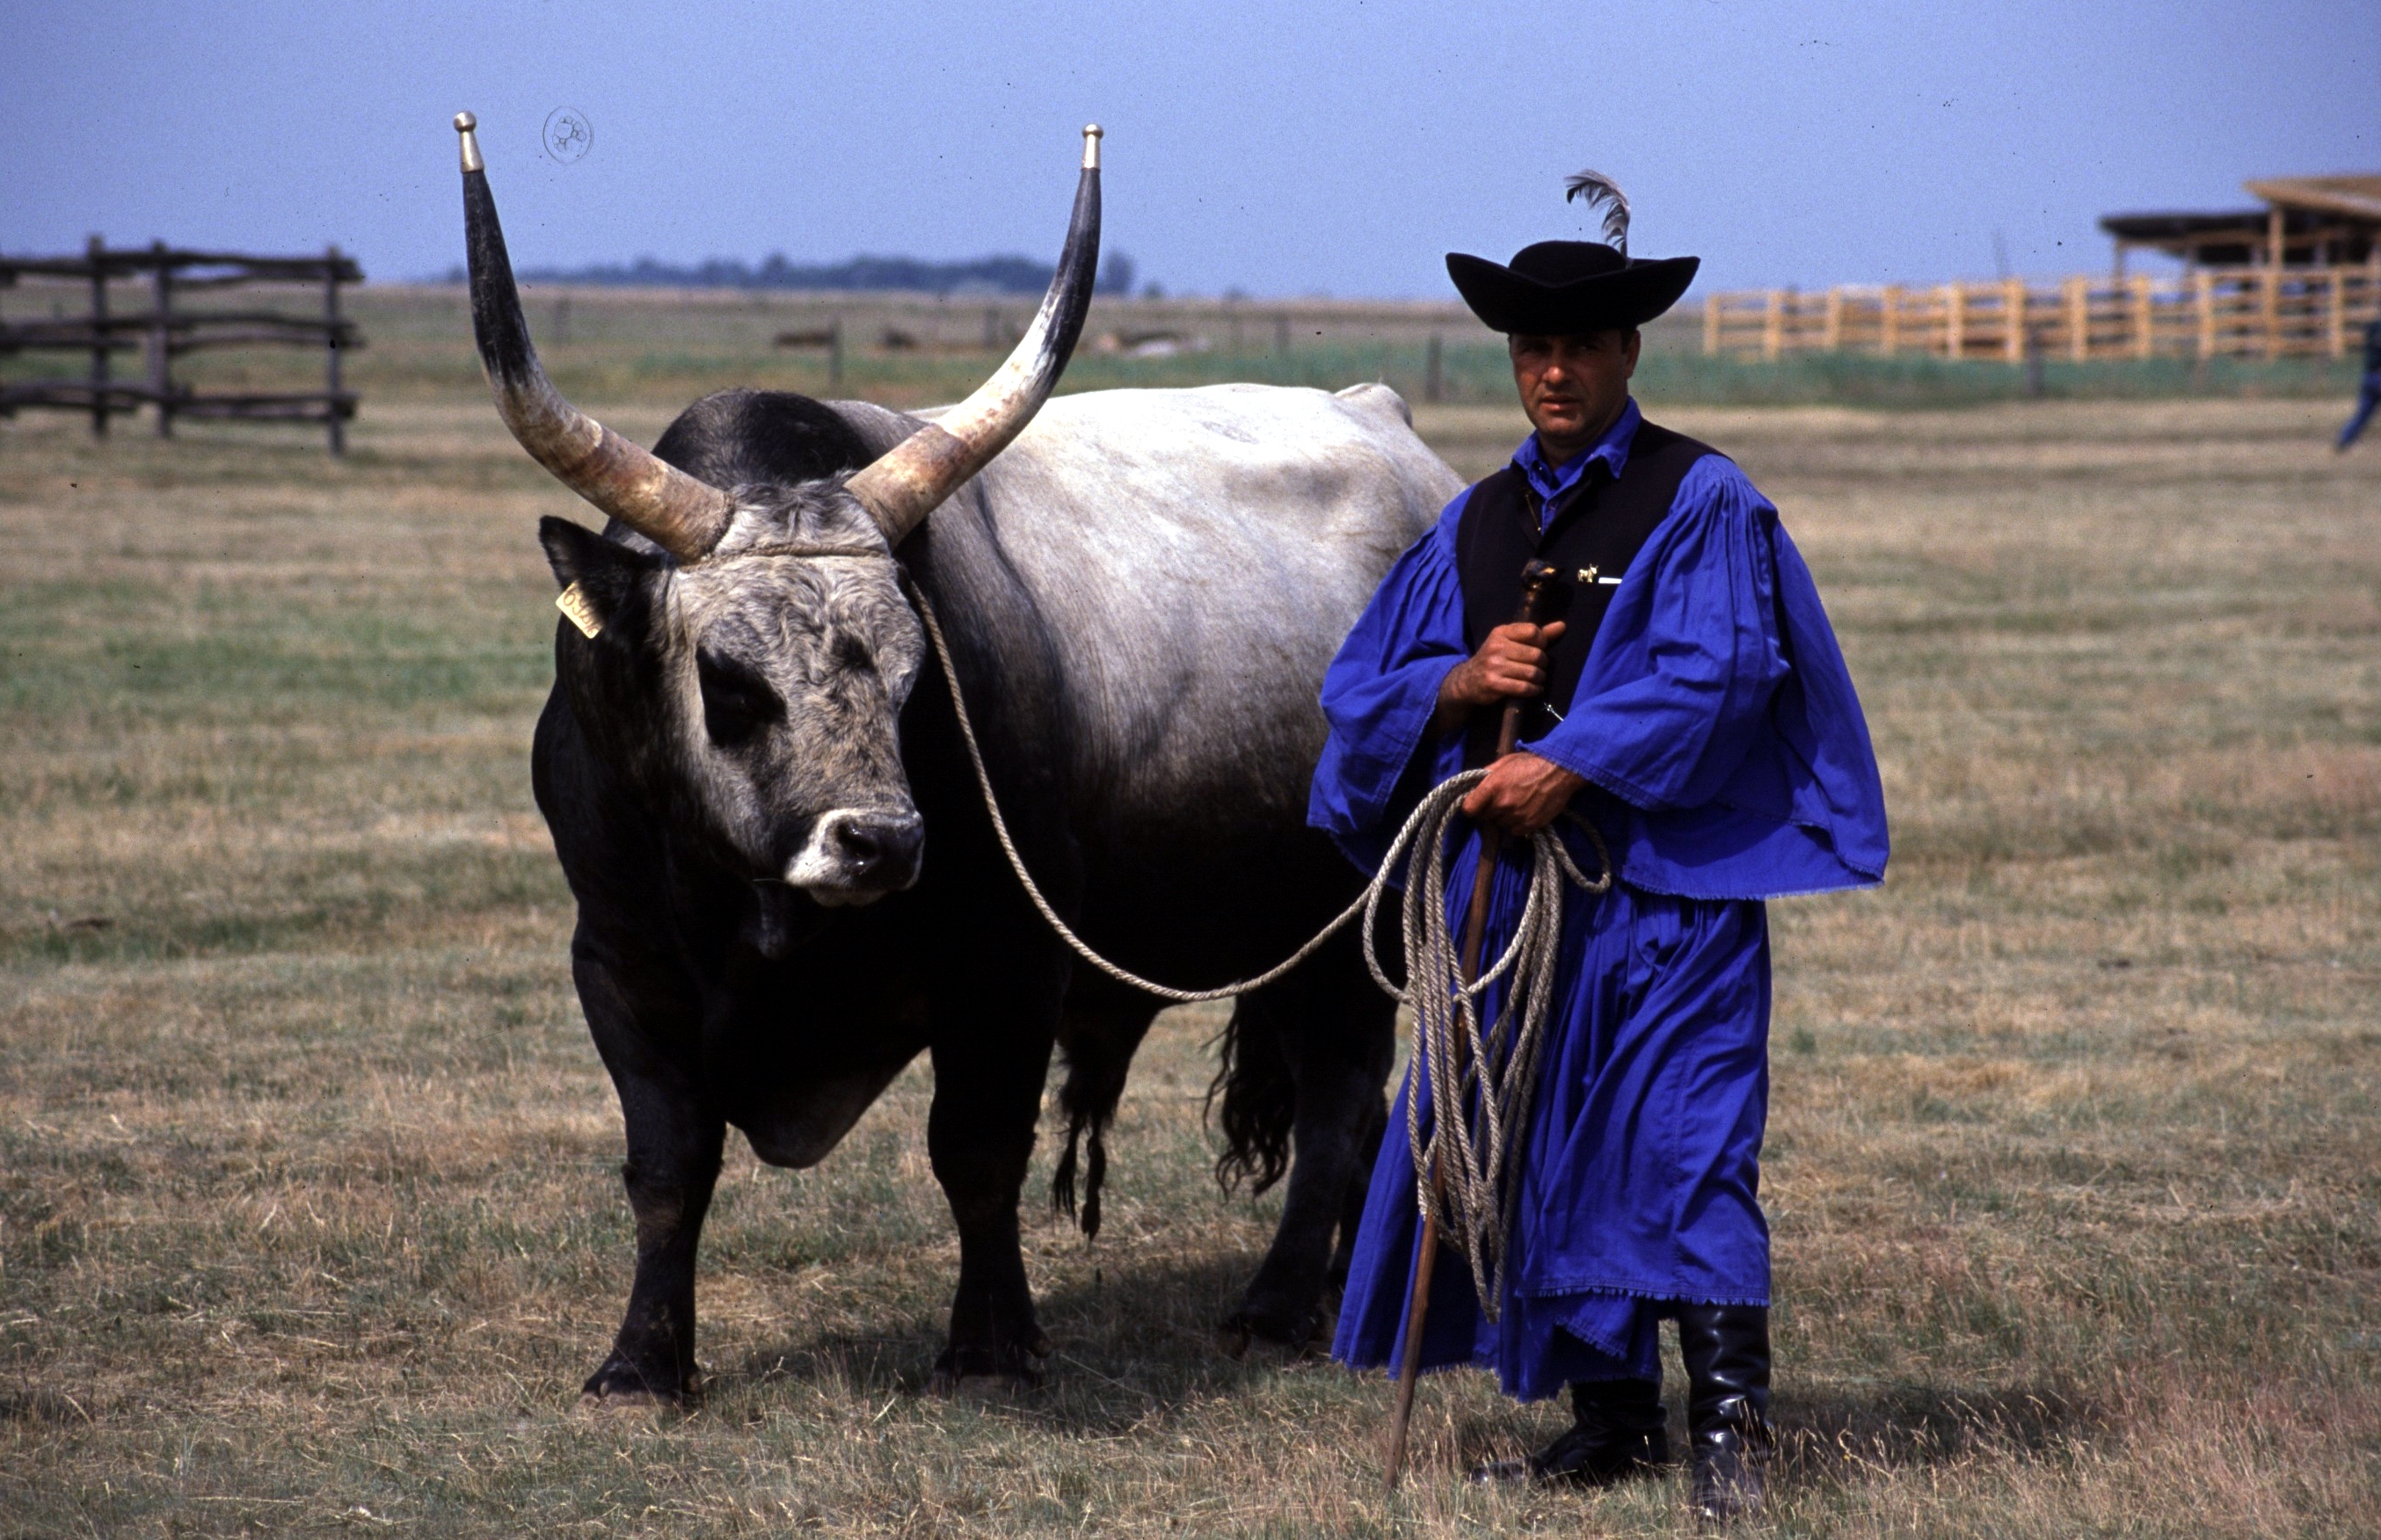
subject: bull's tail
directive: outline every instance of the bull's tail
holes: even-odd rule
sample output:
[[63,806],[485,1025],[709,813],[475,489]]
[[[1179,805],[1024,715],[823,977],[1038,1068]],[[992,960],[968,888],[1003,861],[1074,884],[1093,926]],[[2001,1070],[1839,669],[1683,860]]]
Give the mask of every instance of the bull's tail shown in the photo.
[[1207,1094],[1207,1111],[1219,1126],[1226,1145],[1214,1168],[1218,1183],[1229,1192],[1246,1182],[1252,1194],[1264,1193],[1281,1179],[1288,1166],[1297,1097],[1292,1067],[1283,1037],[1282,1009],[1261,993],[1239,996],[1220,1038],[1221,1064]]
[[[1106,1171],[1105,1137],[1124,1089],[1129,1068],[1141,1034],[1093,1031],[1069,1035],[1064,1049],[1068,1073],[1059,1096],[1059,1106],[1068,1122],[1066,1143],[1052,1176],[1051,1194],[1052,1209],[1076,1218],[1085,1237],[1096,1237],[1102,1222],[1101,1197]],[[1077,1199],[1078,1152],[1087,1145],[1080,1213]]]

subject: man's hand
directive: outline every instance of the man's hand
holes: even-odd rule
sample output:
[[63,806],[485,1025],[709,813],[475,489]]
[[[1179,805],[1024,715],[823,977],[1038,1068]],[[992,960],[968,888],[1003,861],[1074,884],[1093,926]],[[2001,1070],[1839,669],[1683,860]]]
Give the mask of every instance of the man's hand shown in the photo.
[[1459,729],[1474,709],[1502,705],[1509,698],[1533,697],[1542,693],[1547,681],[1546,653],[1563,635],[1567,624],[1559,621],[1542,625],[1515,622],[1492,630],[1476,654],[1453,669],[1442,683],[1432,726],[1442,734]]
[[1463,801],[1463,812],[1472,819],[1510,835],[1527,836],[1549,825],[1585,783],[1581,777],[1530,752],[1516,752],[1494,763]]

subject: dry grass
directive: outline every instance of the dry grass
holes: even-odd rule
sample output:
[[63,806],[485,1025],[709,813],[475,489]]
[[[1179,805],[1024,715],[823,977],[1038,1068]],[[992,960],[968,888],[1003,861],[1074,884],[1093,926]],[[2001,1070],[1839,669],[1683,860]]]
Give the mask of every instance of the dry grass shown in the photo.
[[[0,427],[0,1534],[559,1533],[1655,1534],[1683,1525],[1676,1482],[1596,1498],[1471,1493],[1451,1476],[1463,1461],[1545,1435],[1553,1409],[1513,1410],[1470,1375],[1425,1388],[1417,1479],[1385,1501],[1373,1454],[1385,1388],[1326,1365],[1224,1359],[1208,1332],[1255,1261],[1273,1211],[1213,1193],[1199,1112],[1213,1014],[1167,1018],[1127,1095],[1106,1231],[1095,1248],[1045,1220],[1027,1239],[1059,1359],[1051,1390],[1013,1403],[923,1397],[956,1253],[922,1152],[923,1070],[909,1074],[821,1169],[785,1174],[734,1153],[702,1259],[709,1401],[694,1413],[586,1418],[572,1404],[623,1300],[629,1255],[617,1113],[567,988],[567,901],[527,793],[526,756],[553,617],[530,520],[571,506],[503,440],[479,401],[427,387],[367,415],[345,466],[295,435],[196,430],[169,448],[130,433],[99,449],[62,418]],[[2381,1507],[2381,556],[2371,458],[2329,456],[2325,406],[2252,401],[1878,415],[1812,409],[1668,414],[1733,449],[1785,507],[1842,629],[1884,757],[1900,849],[1884,891],[1782,906],[1769,1199],[1778,1243],[1780,1408],[1792,1439],[1775,1527],[1793,1534],[2355,1534]],[[1506,412],[1427,413],[1422,427],[1470,474],[1494,465],[1519,430]],[[649,437],[670,403],[642,396],[606,414]]]

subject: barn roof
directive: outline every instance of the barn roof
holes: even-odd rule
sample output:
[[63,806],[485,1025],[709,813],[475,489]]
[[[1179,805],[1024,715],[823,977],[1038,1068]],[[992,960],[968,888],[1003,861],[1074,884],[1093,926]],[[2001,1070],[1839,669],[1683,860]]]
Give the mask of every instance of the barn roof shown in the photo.
[[2103,230],[2120,238],[2145,243],[2186,239],[2198,236],[2237,235],[2256,239],[2264,238],[2269,226],[2266,210],[2255,209],[2223,212],[2165,212],[2105,215],[2099,222]]
[[2277,207],[2342,216],[2353,220],[2381,223],[2381,174],[2346,174],[2335,176],[2276,178],[2245,182],[2244,189]]

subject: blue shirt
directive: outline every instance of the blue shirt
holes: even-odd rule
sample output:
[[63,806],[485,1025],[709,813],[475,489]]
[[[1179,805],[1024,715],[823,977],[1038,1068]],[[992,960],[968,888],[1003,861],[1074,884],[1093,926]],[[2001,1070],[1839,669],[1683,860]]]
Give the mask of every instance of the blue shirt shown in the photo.
[[[1617,480],[1626,467],[1629,451],[1643,417],[1636,402],[1630,397],[1611,427],[1592,445],[1557,466],[1549,461],[1534,431],[1517,449],[1511,460],[1539,498],[1542,529],[1550,525],[1569,493],[1576,488],[1592,467],[1604,464]],[[1459,515],[1459,506],[1468,501],[1468,492],[1449,507]]]
[[[1859,701],[1810,574],[1771,505],[1727,457],[1713,454],[1690,467],[1668,511],[1626,570],[1599,627],[1566,718],[1521,747],[1575,772],[1618,803],[1618,818],[1601,817],[1622,879],[1644,891],[1692,898],[1765,898],[1859,887],[1882,880],[1889,850],[1881,783]],[[1462,734],[1427,735],[1444,677],[1469,655],[1454,541],[1470,488],[1394,565],[1325,674],[1321,702],[1331,730],[1313,782],[1308,817],[1367,870],[1376,867],[1406,810],[1397,794],[1409,766],[1424,754],[1433,782],[1461,769]],[[1641,417],[1633,399],[1601,440],[1563,466],[1549,465],[1532,433],[1513,460],[1550,506],[1600,459],[1622,478]]]

